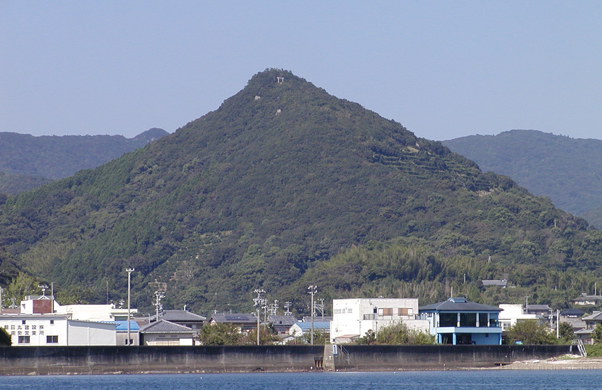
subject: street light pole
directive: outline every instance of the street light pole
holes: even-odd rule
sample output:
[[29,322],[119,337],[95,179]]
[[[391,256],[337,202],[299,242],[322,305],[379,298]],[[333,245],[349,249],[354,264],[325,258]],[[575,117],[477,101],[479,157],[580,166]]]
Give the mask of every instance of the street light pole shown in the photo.
[[131,345],[130,326],[131,304],[130,306],[131,296],[131,274],[134,270],[134,268],[127,268],[126,271],[128,274],[128,309],[127,326],[128,336],[127,341],[127,345],[130,346]]
[[311,296],[311,329],[310,344],[313,345],[314,343],[314,295],[317,291],[317,286],[311,285],[308,287],[309,293]]

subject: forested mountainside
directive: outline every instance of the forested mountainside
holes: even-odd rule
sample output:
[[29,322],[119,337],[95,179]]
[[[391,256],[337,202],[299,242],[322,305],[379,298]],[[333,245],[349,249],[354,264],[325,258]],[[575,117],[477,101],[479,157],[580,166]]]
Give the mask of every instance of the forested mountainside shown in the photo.
[[442,142],[450,149],[469,158],[477,163],[483,171],[491,171],[508,176],[534,194],[549,196],[556,206],[573,214],[582,216],[595,226],[602,227],[602,216],[600,212],[602,208],[602,140],[590,139],[577,139],[531,130],[512,130],[493,136],[474,135]]
[[256,74],[242,91],[224,101],[221,106],[173,133],[93,170],[87,170],[6,200],[0,215],[0,241],[21,270],[55,283],[55,291],[76,291],[90,301],[105,302],[107,291],[110,299],[124,298],[127,282],[125,267],[136,268],[132,276],[133,306],[150,310],[154,290],[167,288],[164,308],[187,306],[197,312],[252,310],[253,289],[264,288],[270,299],[291,300],[299,312],[306,310],[307,284],[317,284],[324,298],[373,295],[419,297],[424,304],[441,299],[453,288],[494,301],[504,297],[478,289],[478,278],[501,278],[507,273],[518,286],[516,295],[529,288],[533,303],[550,296],[560,303],[565,295],[587,288],[601,272],[602,234],[588,230],[586,222],[554,207],[547,197],[535,197],[506,177],[480,171],[475,163],[453,152],[439,143],[419,138],[401,125],[351,102],[334,96],[287,71],[272,69]]
[[94,168],[148,143],[160,138],[168,133],[162,129],[154,128],[146,131],[133,138],[129,139],[118,135],[112,136],[106,135],[84,136],[41,136],[37,137],[30,135],[5,132],[0,132],[0,193],[14,195],[34,188],[51,181],[70,176],[80,170]]

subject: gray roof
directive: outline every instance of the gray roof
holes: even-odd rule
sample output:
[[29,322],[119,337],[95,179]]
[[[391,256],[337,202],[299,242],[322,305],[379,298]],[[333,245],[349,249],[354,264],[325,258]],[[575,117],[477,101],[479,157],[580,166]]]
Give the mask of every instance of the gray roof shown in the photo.
[[538,310],[549,311],[550,309],[551,308],[547,305],[541,305],[533,304],[531,305],[527,305],[527,310]]
[[164,310],[160,318],[168,321],[177,322],[204,322],[208,319],[206,317],[195,314],[185,310]]
[[274,325],[278,325],[291,326],[297,322],[297,318],[291,315],[271,315],[269,316],[268,317],[268,322],[273,324]]
[[484,286],[500,286],[504,287],[507,286],[507,280],[503,279],[501,280],[482,280],[483,287]]
[[219,323],[235,323],[239,324],[248,323],[253,323],[253,324],[257,322],[257,318],[253,314],[239,313],[225,313],[221,314],[215,314],[211,317],[211,321]]
[[584,311],[577,309],[570,309],[560,312],[560,315],[565,316],[575,316],[580,317],[587,313],[584,312]]
[[598,311],[594,311],[594,313],[590,315],[586,316],[581,319],[584,321],[594,321],[598,322],[602,321],[602,312]]
[[470,311],[487,311],[489,312],[494,311],[499,312],[503,310],[498,307],[491,306],[467,301],[465,298],[459,297],[453,297],[455,298],[450,298],[446,301],[424,306],[419,308],[419,312],[436,311],[465,312]]
[[159,321],[151,323],[141,328],[140,333],[177,333],[181,334],[186,333],[193,334],[195,331],[188,327],[170,322],[165,320],[159,320]]

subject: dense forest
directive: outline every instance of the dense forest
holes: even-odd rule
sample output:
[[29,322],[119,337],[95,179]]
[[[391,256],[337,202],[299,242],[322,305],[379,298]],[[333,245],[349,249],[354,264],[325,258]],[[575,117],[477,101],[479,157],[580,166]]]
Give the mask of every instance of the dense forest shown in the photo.
[[535,194],[548,196],[556,206],[573,214],[584,217],[594,226],[602,227],[602,153],[602,140],[590,139],[578,139],[531,130],[512,130],[493,136],[484,136],[478,135],[459,138],[442,142],[450,149],[469,158],[477,163],[483,171],[490,171],[509,176],[519,184]]
[[[602,233],[588,229],[587,222],[556,208],[548,198],[534,196],[507,177],[481,171],[476,164],[439,143],[419,138],[400,124],[383,118],[357,104],[338,98],[287,71],[272,69],[256,74],[243,89],[216,109],[173,133],[95,169],[82,172],[5,200],[0,215],[0,246],[6,249],[6,264],[15,264],[10,273],[23,272],[55,285],[56,294],[92,302],[123,299],[127,283],[125,267],[133,267],[132,282],[133,306],[152,311],[151,300],[154,290],[166,289],[165,308],[187,307],[198,312],[252,310],[252,290],[263,287],[270,299],[294,302],[296,312],[307,312],[307,285],[318,285],[322,298],[358,296],[419,297],[424,305],[447,297],[451,290],[487,303],[520,302],[529,294],[533,303],[540,301],[564,308],[573,295],[590,289],[601,271]],[[479,280],[508,278],[514,289],[484,289]]]
[[93,136],[43,136],[37,137],[30,135],[5,132],[0,132],[0,193],[14,195],[32,189],[56,179],[64,178],[72,175],[80,170],[94,168],[168,134],[162,129],[154,128],[146,131],[133,138],[129,139],[122,136],[97,135]]

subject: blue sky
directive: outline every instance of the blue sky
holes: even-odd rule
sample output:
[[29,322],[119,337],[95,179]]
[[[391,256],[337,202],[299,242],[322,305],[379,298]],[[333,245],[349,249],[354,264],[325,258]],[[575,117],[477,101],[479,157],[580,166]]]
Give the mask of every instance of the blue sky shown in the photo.
[[88,1],[84,0],[22,1],[0,0],[0,131],[44,135],[93,134],[120,134],[131,137],[149,128],[158,126],[171,132],[219,106],[221,102],[242,89],[254,74],[268,68],[286,68],[338,97],[357,102],[383,116],[398,121],[419,136],[439,141],[474,134],[495,134],[512,129],[532,129],[579,138],[602,138],[602,22],[602,2],[598,1],[238,1]]

